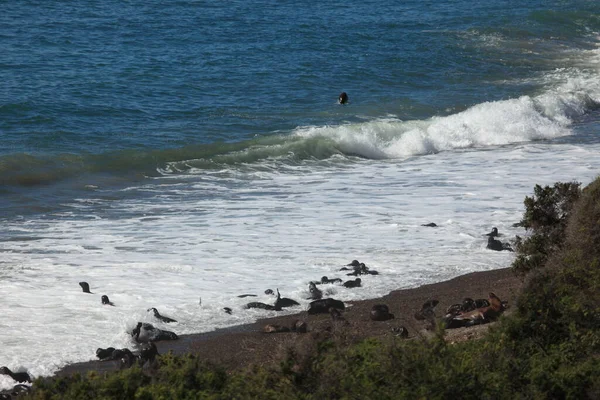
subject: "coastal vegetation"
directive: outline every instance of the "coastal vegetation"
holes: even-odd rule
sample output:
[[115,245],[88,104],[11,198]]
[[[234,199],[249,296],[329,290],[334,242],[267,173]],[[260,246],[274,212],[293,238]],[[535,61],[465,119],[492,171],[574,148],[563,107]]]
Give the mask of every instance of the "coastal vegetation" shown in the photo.
[[557,183],[553,186],[535,186],[533,196],[525,198],[525,210],[521,224],[527,231],[527,238],[517,240],[513,269],[524,281],[524,287],[510,315],[502,316],[482,339],[450,343],[445,338],[444,326],[440,324],[431,336],[405,340],[394,338],[386,341],[370,339],[355,343],[349,336],[335,335],[319,340],[299,340],[275,366],[259,366],[233,371],[204,362],[199,355],[176,356],[167,353],[157,358],[157,365],[149,368],[137,366],[118,372],[101,374],[93,372],[83,376],[37,379],[29,399],[271,399],[359,399],[442,399],[449,398],[472,399],[571,399],[600,398],[600,252],[600,177],[583,189],[576,183]]

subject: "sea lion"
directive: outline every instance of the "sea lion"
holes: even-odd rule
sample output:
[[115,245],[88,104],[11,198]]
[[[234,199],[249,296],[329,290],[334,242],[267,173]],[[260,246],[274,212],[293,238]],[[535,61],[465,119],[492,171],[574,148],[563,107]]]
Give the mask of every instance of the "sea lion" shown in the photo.
[[349,325],[349,323],[342,315],[342,314],[339,309],[333,308],[335,307],[330,307],[329,310],[328,310],[332,320],[335,323],[342,323],[345,325]]
[[341,92],[338,98],[338,103],[343,105],[348,103],[349,98],[346,92]]
[[101,300],[103,305],[107,305],[114,306],[114,302],[113,304],[109,299],[107,295],[102,295]]
[[300,305],[301,304],[292,299],[288,298],[282,298],[278,289],[277,290],[277,299],[274,306],[276,309],[280,309],[286,307],[290,307],[298,305]]
[[268,310],[280,311],[282,309],[280,308],[276,308],[275,306],[260,302],[250,302],[245,305],[246,310],[247,309],[254,308],[258,308]]
[[223,309],[226,313],[231,315],[232,313],[232,309],[228,307],[224,307]]
[[254,294],[244,294],[236,296],[239,298],[252,297],[258,297]]
[[267,289],[263,292],[267,295],[275,295],[274,291],[271,289]]
[[475,307],[473,308],[481,308],[490,306],[490,302],[486,299],[476,299],[474,302]]
[[84,293],[88,293],[92,294],[91,290],[90,292],[89,284],[87,282],[81,281],[83,282],[79,282],[79,284],[81,287]]
[[149,344],[143,347],[142,348],[140,352],[140,362],[142,365],[146,362],[149,361],[153,361],[157,355],[159,355],[157,348],[154,342],[149,342]]
[[436,224],[432,222],[432,223],[423,224],[420,226],[429,227],[437,227],[437,224]]
[[486,236],[493,237],[497,237],[501,235],[499,233],[497,227],[493,227],[490,233],[487,233]]
[[8,367],[4,366],[0,368],[0,374],[9,376],[14,380],[17,382],[28,382],[28,383],[32,382],[32,381],[31,377],[28,372],[12,372]]
[[331,298],[322,299],[313,301],[309,304],[308,314],[312,314],[327,313],[329,312],[329,308],[332,307],[339,310],[344,310],[345,306],[342,301]]
[[356,278],[356,279],[344,282],[344,287],[348,288],[349,289],[354,288],[361,287],[361,282],[363,281],[359,278]]
[[[320,283],[322,284],[324,284],[341,283],[342,281],[342,279],[338,278],[330,279],[326,276],[323,276],[321,279]],[[319,283],[315,283],[318,284],[320,284]]]
[[435,315],[434,308],[439,304],[439,300],[434,299],[426,301],[423,305],[422,308],[414,314],[415,319],[420,320],[426,320],[435,325]]
[[314,300],[318,300],[322,298],[323,294],[321,290],[317,288],[315,283],[311,282],[309,284],[309,289],[310,295],[309,299]]
[[370,319],[374,321],[385,321],[391,319],[395,319],[394,314],[391,314],[387,305],[383,304],[377,304],[372,306],[370,313]]
[[177,321],[171,318],[163,316],[159,313],[157,309],[153,307],[147,310],[148,311],[152,310],[155,317],[163,322],[168,323],[177,322]]
[[133,336],[134,340],[140,343],[144,343],[152,341],[171,340],[177,340],[178,336],[173,332],[159,329],[148,323],[138,322],[137,326],[132,330],[131,335]]
[[379,272],[370,270],[364,263],[359,263],[359,265],[355,266],[353,266],[353,272],[346,275],[348,276],[367,275],[367,274],[374,275],[378,275],[378,273]]
[[472,311],[461,313],[461,314],[445,318],[444,322],[447,329],[462,327],[466,327],[481,324],[487,323],[496,319],[506,308],[505,303],[500,300],[493,292],[490,291],[488,301],[490,304],[489,306],[478,308]]
[[392,334],[395,336],[403,338],[408,338],[408,332],[407,328],[403,326],[398,326],[400,327],[396,327],[392,328]]
[[510,245],[511,244],[501,242],[501,241],[494,239],[493,235],[488,237],[487,249],[488,249],[496,251],[501,251],[505,250],[510,251],[514,251]]
[[114,347],[110,347],[105,349],[101,348],[98,348],[96,351],[96,355],[98,359],[103,360],[104,360],[110,357],[115,350],[115,348]]
[[290,329],[292,331],[298,333],[306,333],[308,329],[307,327],[307,323],[305,321],[299,320],[295,320]]

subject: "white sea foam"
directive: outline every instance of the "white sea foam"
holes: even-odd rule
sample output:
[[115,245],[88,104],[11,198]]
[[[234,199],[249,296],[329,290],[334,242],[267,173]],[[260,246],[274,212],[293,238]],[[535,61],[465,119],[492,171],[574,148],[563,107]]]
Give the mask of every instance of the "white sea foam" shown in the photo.
[[[133,347],[128,332],[141,320],[181,334],[197,332],[243,323],[276,313],[262,310],[242,310],[247,301],[274,301],[262,292],[268,288],[279,288],[283,295],[301,300],[303,310],[308,304],[307,282],[324,276],[345,278],[338,268],[356,258],[382,274],[363,278],[364,287],[353,291],[333,285],[329,288],[333,297],[345,300],[362,299],[382,295],[393,289],[410,287],[450,278],[467,272],[507,267],[514,255],[487,251],[483,234],[496,225],[507,240],[524,232],[511,226],[521,218],[523,197],[531,194],[534,185],[577,179],[586,183],[596,176],[600,162],[597,156],[600,145],[530,143],[512,146],[447,152],[403,160],[367,160],[337,165],[314,161],[278,170],[243,168],[178,177],[176,182],[161,177],[144,186],[130,189],[125,200],[103,200],[101,187],[96,199],[77,201],[69,214],[8,223],[4,237],[35,237],[40,239],[1,241],[0,290],[3,294],[4,314],[1,322],[0,365],[27,369],[35,376],[51,374],[66,363],[91,359],[97,347]],[[158,322],[146,311],[150,306],[179,321],[171,326]],[[94,294],[83,294],[77,282],[88,281]],[[101,306],[100,295],[107,294],[116,307]],[[237,294],[256,293],[256,298],[239,299]],[[441,225],[435,229],[420,226],[430,221]],[[235,309],[232,316],[221,311],[226,305]],[[12,383],[2,379],[0,383],[5,388]],[[144,196],[130,196],[136,190]]]

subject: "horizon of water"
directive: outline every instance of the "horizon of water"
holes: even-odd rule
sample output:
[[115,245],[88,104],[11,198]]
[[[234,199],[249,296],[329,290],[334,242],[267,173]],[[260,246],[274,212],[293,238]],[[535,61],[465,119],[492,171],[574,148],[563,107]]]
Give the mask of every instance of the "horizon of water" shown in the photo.
[[[507,3],[486,1],[475,5],[458,0],[432,3],[350,2],[333,6],[279,2],[209,4],[202,1],[179,1],[166,8],[157,2],[83,2],[58,5],[28,1],[10,4],[0,20],[3,56],[0,65],[0,222],[0,290],[6,310],[0,324],[0,364],[38,376],[50,375],[68,363],[94,359],[96,347],[134,348],[130,332],[139,320],[181,334],[204,332],[278,314],[273,311],[243,309],[248,301],[274,302],[264,291],[276,288],[302,305],[283,312],[298,312],[308,307],[308,283],[325,276],[349,279],[338,269],[356,258],[381,274],[363,277],[363,288],[346,289],[338,285],[323,285],[327,296],[347,301],[379,297],[393,290],[442,281],[466,273],[508,267],[515,254],[486,250],[486,234],[495,225],[507,241],[528,233],[513,225],[521,219],[524,199],[536,184],[550,185],[558,181],[592,182],[599,170],[600,28],[598,6],[591,1]],[[146,311],[152,306],[179,322],[163,325]],[[346,107],[335,103],[342,89],[351,97]],[[116,307],[101,306],[100,295],[107,294]],[[89,281],[93,294],[82,293],[79,281]],[[15,384],[8,377],[0,376],[0,389]],[[257,294],[256,298],[238,298],[245,293]],[[432,221],[438,228],[422,227]]]

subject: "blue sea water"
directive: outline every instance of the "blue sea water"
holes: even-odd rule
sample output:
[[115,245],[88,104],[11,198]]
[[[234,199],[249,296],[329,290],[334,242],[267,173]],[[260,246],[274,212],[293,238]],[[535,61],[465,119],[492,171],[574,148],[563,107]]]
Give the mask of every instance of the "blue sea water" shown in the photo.
[[[333,286],[329,294],[348,300],[380,295],[392,289],[433,282],[467,272],[509,266],[511,255],[488,253],[480,235],[494,225],[505,230],[507,237],[525,233],[511,226],[519,220],[523,201],[536,183],[549,184],[561,179],[588,182],[598,175],[600,80],[600,7],[596,1],[463,1],[371,1],[317,2],[267,1],[27,1],[3,2],[0,17],[0,237],[0,292],[8,309],[0,327],[0,365],[29,368],[36,375],[50,374],[64,363],[92,358],[96,347],[128,346],[128,331],[151,305],[180,316],[178,333],[197,332],[260,318],[260,313],[222,314],[222,305],[244,306],[234,294],[277,286],[305,299],[308,281],[335,274],[341,265],[357,257],[383,272],[384,279],[367,279],[362,291],[349,293]],[[83,279],[112,296],[121,307],[108,311],[80,293],[77,283]],[[59,356],[44,350],[47,344],[69,335],[76,344]],[[342,90],[350,95],[348,105],[336,104]],[[439,230],[424,230],[419,225],[436,220]],[[88,328],[77,328],[84,318]]]

